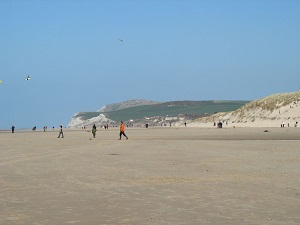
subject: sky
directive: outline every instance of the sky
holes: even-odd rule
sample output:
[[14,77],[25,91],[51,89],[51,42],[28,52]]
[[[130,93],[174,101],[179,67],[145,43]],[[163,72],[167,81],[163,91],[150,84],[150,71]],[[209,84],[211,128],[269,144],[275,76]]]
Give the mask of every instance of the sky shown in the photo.
[[[146,99],[160,102],[179,100],[254,100],[278,93],[300,91],[300,1],[296,0],[73,0],[0,0],[0,87],[1,104],[0,109],[0,129],[9,129],[13,124],[16,129],[49,126],[58,127],[61,122],[65,127],[76,112],[96,111],[105,105],[135,99]],[[31,79],[26,82],[26,75],[30,75]]]

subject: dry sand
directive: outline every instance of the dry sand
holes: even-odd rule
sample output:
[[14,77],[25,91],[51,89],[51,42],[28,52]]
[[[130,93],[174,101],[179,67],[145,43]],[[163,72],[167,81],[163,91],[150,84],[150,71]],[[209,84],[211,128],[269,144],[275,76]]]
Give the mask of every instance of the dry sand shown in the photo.
[[129,140],[118,141],[118,129],[98,130],[96,139],[92,139],[92,133],[85,131],[65,130],[65,139],[57,139],[58,131],[26,131],[18,131],[14,134],[0,131],[0,224],[52,225],[69,224],[96,225],[113,224],[152,225],[169,224],[173,225],[214,224],[248,224],[300,224],[300,128],[268,128],[269,132],[264,132],[264,128],[209,129],[205,128],[175,128],[126,129]]

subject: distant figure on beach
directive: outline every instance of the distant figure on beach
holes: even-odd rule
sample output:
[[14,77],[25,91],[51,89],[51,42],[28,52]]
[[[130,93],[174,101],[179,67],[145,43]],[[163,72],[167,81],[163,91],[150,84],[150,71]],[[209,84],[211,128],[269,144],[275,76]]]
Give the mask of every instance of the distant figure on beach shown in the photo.
[[60,128],[59,135],[57,138],[61,138],[60,137],[62,134],[62,138],[64,138],[63,129],[63,128],[62,124],[60,124]]
[[186,126],[186,122],[184,122],[185,128]]
[[15,128],[14,124],[11,128],[12,132],[13,134],[15,129]]
[[94,123],[92,130],[93,138],[95,138],[97,129],[95,124]]
[[120,128],[120,132],[119,136],[120,136],[119,140],[121,140],[121,136],[124,135],[126,138],[127,140],[128,138],[125,133],[125,127],[123,121],[121,121]]

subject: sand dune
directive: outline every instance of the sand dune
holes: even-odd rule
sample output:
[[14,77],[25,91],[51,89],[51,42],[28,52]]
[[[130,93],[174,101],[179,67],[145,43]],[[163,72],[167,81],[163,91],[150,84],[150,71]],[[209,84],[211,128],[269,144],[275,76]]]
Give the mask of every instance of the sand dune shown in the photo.
[[[220,113],[215,114],[209,117],[204,117],[190,123],[190,126],[199,127],[211,127],[214,123],[223,122],[223,125],[229,127],[280,127],[283,125],[286,127],[299,127],[300,119],[300,92],[294,92],[288,93],[275,94],[249,103],[237,110],[232,112]],[[181,126],[183,125],[181,122]]]

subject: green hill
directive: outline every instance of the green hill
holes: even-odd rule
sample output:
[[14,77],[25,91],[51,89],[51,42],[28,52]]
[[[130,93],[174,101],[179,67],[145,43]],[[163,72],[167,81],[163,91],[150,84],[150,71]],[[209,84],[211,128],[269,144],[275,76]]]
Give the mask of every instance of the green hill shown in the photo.
[[98,127],[108,123],[111,126],[118,125],[120,121],[133,124],[136,126],[141,126],[145,124],[158,125],[173,123],[184,120],[193,120],[204,116],[208,116],[218,112],[227,112],[236,110],[248,103],[250,101],[176,101],[160,103],[155,103],[143,100],[133,100],[106,106],[102,108],[102,110],[95,112],[80,112],[75,114],[67,127],[76,127],[89,126],[96,123]]
[[[145,117],[162,116],[170,116],[168,117],[177,116],[180,114],[198,114],[196,115],[212,114],[218,112],[226,112],[236,110],[244,105],[250,101],[174,101],[172,102],[168,102],[150,105],[146,105],[134,107],[113,111],[102,113],[108,118],[115,121],[127,121],[131,119],[140,119]],[[84,118],[91,117],[89,118],[99,115],[99,113],[88,113]]]

